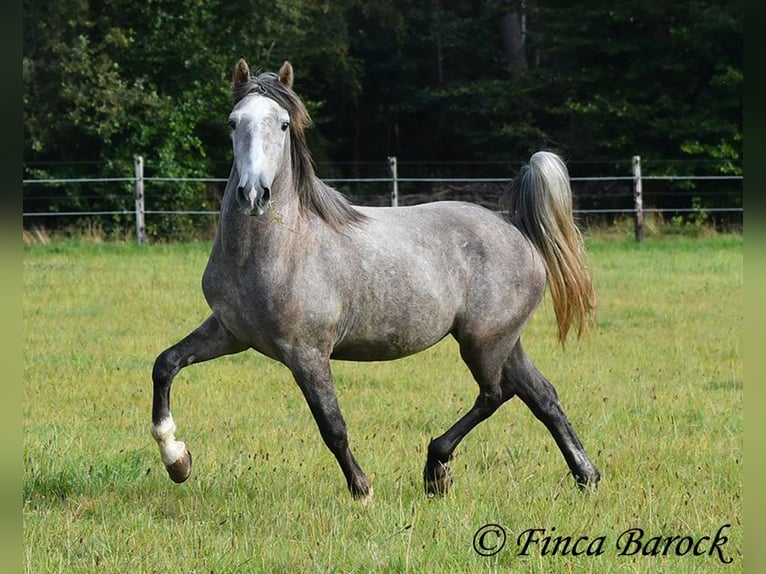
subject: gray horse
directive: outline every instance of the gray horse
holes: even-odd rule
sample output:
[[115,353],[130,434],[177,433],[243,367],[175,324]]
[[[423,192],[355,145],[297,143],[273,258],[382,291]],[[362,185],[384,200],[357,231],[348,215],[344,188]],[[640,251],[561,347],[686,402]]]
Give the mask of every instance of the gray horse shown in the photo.
[[293,89],[293,67],[286,61],[278,72],[252,76],[244,58],[235,65],[232,90],[233,109],[230,115],[234,160],[224,195],[216,237],[201,286],[212,313],[196,330],[157,356],[152,373],[154,389],[151,431],[172,481],[184,482],[191,473],[192,458],[184,443],[175,439],[176,426],[170,411],[170,390],[174,376],[186,366],[251,348],[286,365],[303,393],[326,444],[337,460],[353,497],[367,499],[373,488],[352,454],[333,383],[331,359],[370,361],[395,359],[424,350],[451,334],[458,342],[461,355],[479,386],[476,402],[448,431],[430,442],[423,474],[427,494],[445,493],[453,482],[447,463],[464,436],[516,394],[552,434],[579,486],[595,486],[600,477],[563,411],[553,386],[535,367],[523,349],[519,335],[544,295],[546,282],[550,287],[562,345],[572,325],[579,334],[588,327],[596,298],[584,262],[584,243],[573,221],[568,171],[557,154],[536,152],[511,185],[508,216],[469,203],[441,202],[398,208],[358,208],[316,177],[304,137],[311,118]]

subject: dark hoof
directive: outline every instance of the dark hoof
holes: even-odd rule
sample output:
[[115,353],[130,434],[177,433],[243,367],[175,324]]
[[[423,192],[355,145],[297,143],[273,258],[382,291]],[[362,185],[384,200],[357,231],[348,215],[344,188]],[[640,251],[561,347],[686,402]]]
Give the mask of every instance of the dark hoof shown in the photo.
[[601,476],[598,470],[594,470],[594,472],[588,476],[576,475],[574,477],[579,488],[584,491],[589,491],[596,492]]
[[358,501],[364,506],[372,502],[373,498],[373,489],[371,485],[370,485],[365,492],[358,491],[354,490],[351,492],[354,499]]
[[184,454],[172,464],[166,466],[167,471],[171,479],[176,483],[183,483],[188,479],[191,473],[192,463],[192,456],[189,450],[185,450]]
[[435,468],[430,473],[427,466],[424,475],[424,485],[426,494],[431,498],[437,495],[442,496],[448,492],[454,483],[454,478],[448,466],[439,462]]
[[348,484],[350,493],[354,499],[360,501],[365,505],[372,500],[373,494],[373,489],[366,477],[357,478],[357,482]]

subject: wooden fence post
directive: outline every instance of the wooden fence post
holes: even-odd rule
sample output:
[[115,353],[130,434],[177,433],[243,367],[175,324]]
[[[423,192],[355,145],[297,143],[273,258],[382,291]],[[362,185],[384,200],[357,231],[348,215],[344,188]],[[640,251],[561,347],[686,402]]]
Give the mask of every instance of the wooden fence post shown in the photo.
[[144,194],[143,156],[135,156],[134,160],[135,174],[135,204],[136,226],[136,238],[138,246],[142,245],[146,238],[145,221]]
[[643,241],[644,237],[644,220],[643,207],[642,188],[641,169],[640,156],[637,155],[632,157],[632,162],[634,189],[635,228],[635,238],[639,243]]
[[391,172],[392,181],[391,198],[391,207],[398,207],[398,186],[397,163],[397,158],[394,156],[389,156],[388,159]]

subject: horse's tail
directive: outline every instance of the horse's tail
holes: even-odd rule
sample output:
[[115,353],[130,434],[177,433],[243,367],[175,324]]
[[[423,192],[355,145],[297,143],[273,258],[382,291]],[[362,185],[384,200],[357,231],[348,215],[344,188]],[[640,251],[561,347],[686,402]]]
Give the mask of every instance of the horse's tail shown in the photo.
[[586,264],[586,256],[582,237],[574,221],[572,209],[572,196],[568,172],[563,160],[554,153],[542,151],[533,154],[529,162],[512,182],[509,215],[512,221],[534,244],[542,256],[546,270],[558,326],[559,341],[563,344],[572,325],[576,325],[578,337],[590,327],[592,314],[595,307],[595,293]]

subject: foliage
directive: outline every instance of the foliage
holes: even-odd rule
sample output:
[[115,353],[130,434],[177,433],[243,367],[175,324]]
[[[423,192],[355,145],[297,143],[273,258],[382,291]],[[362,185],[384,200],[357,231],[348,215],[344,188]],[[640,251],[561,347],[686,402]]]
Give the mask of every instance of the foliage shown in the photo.
[[[394,154],[403,162],[498,161],[516,165],[535,149],[554,147],[572,161],[623,161],[638,153],[646,160],[693,159],[708,173],[740,174],[742,150],[742,3],[707,0],[658,3],[542,0],[430,1],[373,3],[354,0],[304,2],[295,0],[225,2],[221,0],[130,1],[24,0],[24,177],[130,177],[134,155],[144,155],[148,177],[225,177],[231,160],[226,123],[230,71],[237,57],[245,54],[255,69],[274,69],[286,58],[296,67],[296,86],[316,118],[311,144],[316,160],[330,162],[324,174],[348,175],[342,161],[381,161]],[[51,189],[32,187],[25,190],[25,204],[47,209],[125,209],[130,195],[123,186],[73,186]],[[199,209],[200,194],[213,206],[222,189],[182,184],[164,187],[153,201],[153,209]],[[675,173],[677,164],[667,163],[654,175]],[[173,224],[166,220],[157,232],[170,232]]]

